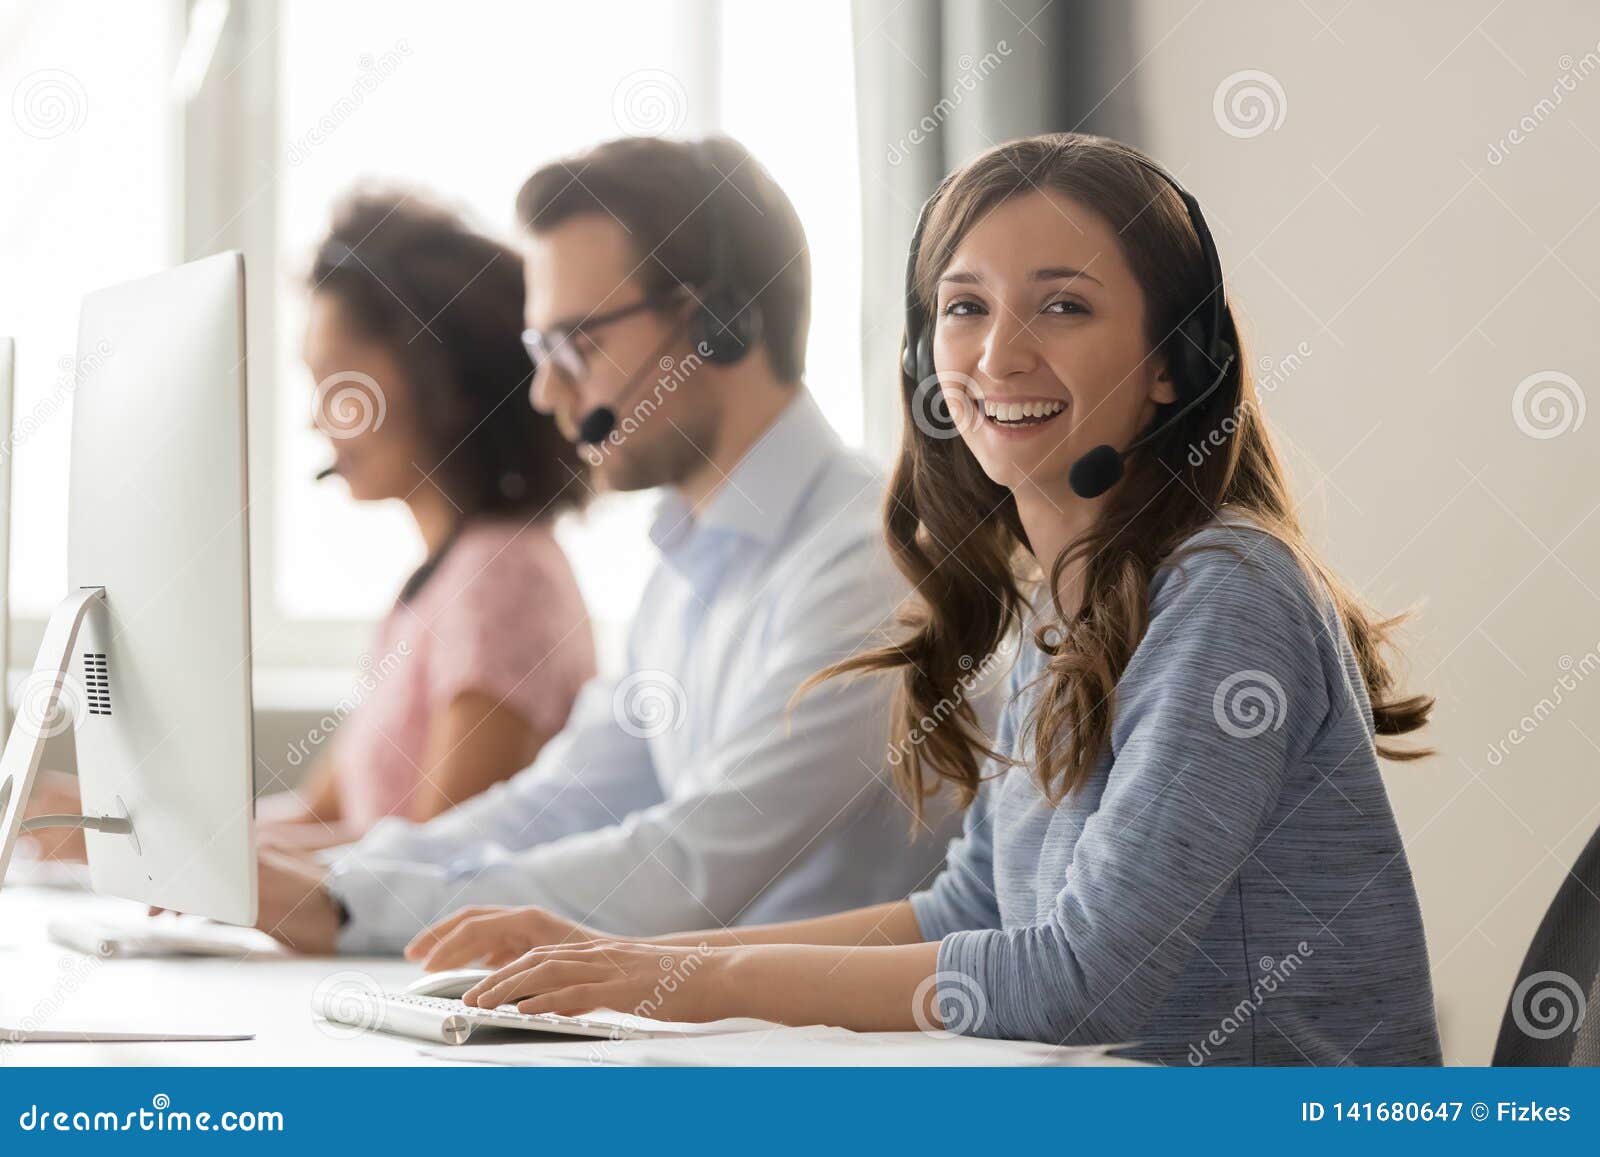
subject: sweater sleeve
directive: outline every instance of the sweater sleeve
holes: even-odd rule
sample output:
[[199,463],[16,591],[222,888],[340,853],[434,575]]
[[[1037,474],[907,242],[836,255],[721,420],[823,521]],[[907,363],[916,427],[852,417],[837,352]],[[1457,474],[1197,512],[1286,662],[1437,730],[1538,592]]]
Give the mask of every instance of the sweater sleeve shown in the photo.
[[1046,916],[1028,927],[950,933],[940,943],[940,998],[958,1007],[976,1002],[978,1014],[960,1027],[978,1036],[1075,1044],[1130,1041],[1172,990],[1226,888],[1263,837],[1262,828],[1275,809],[1289,768],[1307,751],[1329,714],[1331,700],[1321,659],[1328,629],[1297,561],[1278,540],[1254,531],[1229,535],[1237,550],[1199,549],[1155,576],[1148,629],[1117,686],[1110,744],[1111,761],[1102,797],[1077,840],[1063,884]]

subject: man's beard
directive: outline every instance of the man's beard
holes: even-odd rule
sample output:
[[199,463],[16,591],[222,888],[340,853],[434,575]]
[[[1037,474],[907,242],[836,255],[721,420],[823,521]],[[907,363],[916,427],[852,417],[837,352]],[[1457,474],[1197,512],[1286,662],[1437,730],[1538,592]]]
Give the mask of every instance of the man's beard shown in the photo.
[[709,461],[715,445],[717,420],[712,414],[692,423],[679,422],[669,427],[656,443],[648,446],[623,444],[612,448],[599,472],[606,489],[620,492],[644,490],[681,483]]

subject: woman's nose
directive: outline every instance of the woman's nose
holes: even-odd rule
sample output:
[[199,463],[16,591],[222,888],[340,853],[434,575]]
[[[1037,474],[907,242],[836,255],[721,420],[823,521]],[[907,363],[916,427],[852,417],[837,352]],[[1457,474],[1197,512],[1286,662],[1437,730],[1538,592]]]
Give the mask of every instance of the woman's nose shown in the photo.
[[997,379],[1033,368],[1037,361],[1035,337],[1030,328],[1008,310],[1001,309],[992,315],[993,320],[985,336],[978,367],[985,376]]

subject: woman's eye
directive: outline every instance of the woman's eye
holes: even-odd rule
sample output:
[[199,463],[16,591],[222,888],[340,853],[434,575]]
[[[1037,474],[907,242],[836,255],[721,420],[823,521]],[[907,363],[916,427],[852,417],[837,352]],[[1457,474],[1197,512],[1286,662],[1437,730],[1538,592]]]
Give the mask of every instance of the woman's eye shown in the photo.
[[948,303],[942,312],[942,316],[951,317],[974,316],[981,313],[981,307],[975,302],[968,300],[957,300]]
[[1083,314],[1089,311],[1078,302],[1066,300],[1059,300],[1048,303],[1044,308],[1044,312],[1061,316],[1073,314]]

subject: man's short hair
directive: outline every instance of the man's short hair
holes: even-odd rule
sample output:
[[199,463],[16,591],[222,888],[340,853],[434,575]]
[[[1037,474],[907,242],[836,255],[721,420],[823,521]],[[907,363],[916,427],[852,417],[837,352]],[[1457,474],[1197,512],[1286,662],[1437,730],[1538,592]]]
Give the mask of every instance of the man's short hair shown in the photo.
[[805,232],[789,198],[743,145],[725,136],[682,142],[653,137],[625,137],[538,169],[524,184],[517,198],[518,219],[533,233],[547,232],[575,215],[601,211],[621,224],[639,263],[634,273],[651,294],[686,285],[699,294],[711,278],[714,249],[713,220],[724,230],[735,294],[743,301],[753,300],[761,315],[761,340],[777,378],[791,385],[803,379],[810,314],[810,261]]

